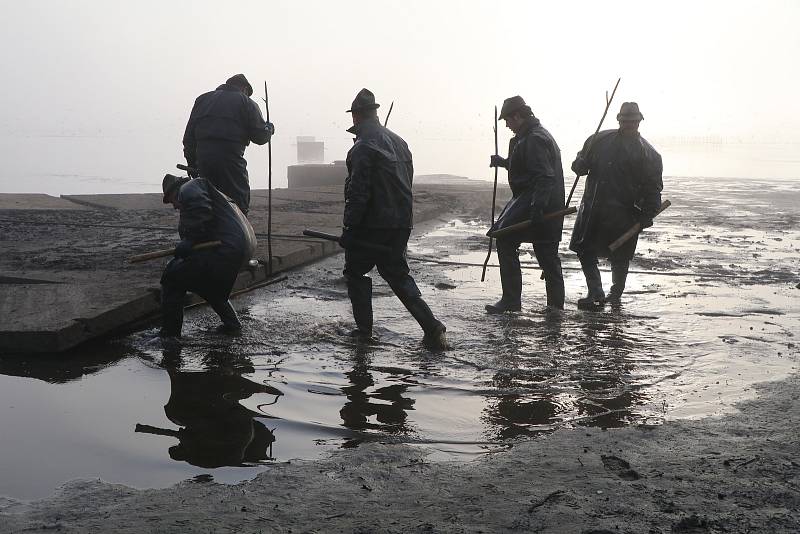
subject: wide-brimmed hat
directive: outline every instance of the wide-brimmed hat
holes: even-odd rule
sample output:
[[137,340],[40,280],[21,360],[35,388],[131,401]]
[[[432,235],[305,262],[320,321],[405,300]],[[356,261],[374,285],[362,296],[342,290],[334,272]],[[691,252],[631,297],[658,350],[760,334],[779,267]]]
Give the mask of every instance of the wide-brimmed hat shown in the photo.
[[233,85],[240,88],[244,89],[244,93],[249,97],[253,95],[253,89],[251,85],[244,75],[240,73],[230,77],[226,80],[226,84]]
[[169,195],[174,191],[186,183],[191,179],[187,177],[181,177],[169,174],[166,174],[162,182],[163,200],[162,198],[163,203],[167,204],[171,202],[168,199]]
[[370,90],[363,88],[358,93],[352,103],[351,108],[346,111],[348,113],[367,110],[371,110],[379,108],[380,104],[376,103],[374,94]]
[[503,120],[511,115],[515,112],[520,110],[526,108],[530,111],[530,107],[527,105],[522,97],[517,95],[505,99],[502,105],[500,114],[498,118],[499,120]]
[[617,116],[617,120],[636,120],[640,121],[644,119],[643,115],[642,115],[636,102],[624,102],[621,106],[620,111]]

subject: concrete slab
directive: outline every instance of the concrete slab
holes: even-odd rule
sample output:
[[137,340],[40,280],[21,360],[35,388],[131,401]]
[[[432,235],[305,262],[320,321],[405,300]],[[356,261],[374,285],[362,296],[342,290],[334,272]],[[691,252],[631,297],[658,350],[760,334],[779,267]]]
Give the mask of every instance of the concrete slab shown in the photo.
[[63,198],[56,197],[44,194],[20,194],[2,193],[0,196],[0,210],[84,210],[86,207]]
[[[162,203],[159,193],[130,195],[71,195],[60,199],[50,198],[68,207],[45,212],[17,209],[0,218],[0,242],[4,252],[0,259],[0,352],[34,353],[63,351],[91,339],[158,317],[160,294],[159,279],[167,258],[131,265],[127,260],[131,255],[168,248],[177,242],[176,215]],[[303,229],[310,228],[333,234],[340,233],[343,200],[340,186],[276,191],[273,215],[272,268],[273,276],[343,250],[336,243],[302,236]],[[492,183],[457,180],[449,185],[436,184],[415,186],[415,224],[455,211],[468,215],[489,210]],[[258,192],[253,192],[256,198],[249,216],[260,240],[255,257],[263,261],[257,268],[241,272],[234,288],[238,290],[261,284],[267,279],[266,205]],[[74,201],[92,209],[75,209]],[[45,201],[29,205],[41,206]]]

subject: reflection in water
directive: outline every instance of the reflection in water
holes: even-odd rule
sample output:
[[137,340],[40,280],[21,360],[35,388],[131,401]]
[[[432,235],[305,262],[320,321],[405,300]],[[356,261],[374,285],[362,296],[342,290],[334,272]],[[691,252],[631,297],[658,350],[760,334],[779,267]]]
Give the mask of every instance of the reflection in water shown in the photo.
[[[373,377],[369,370],[370,358],[368,346],[358,346],[353,352],[352,358],[353,366],[351,370],[345,373],[351,385],[340,388],[348,400],[341,409],[340,413],[344,426],[353,430],[364,430],[371,429],[394,434],[407,432],[407,410],[413,410],[414,400],[402,395],[409,389],[407,384],[392,384],[377,388],[371,392],[367,391],[375,385]],[[376,422],[369,421],[374,415]]]
[[180,443],[169,448],[169,454],[172,459],[205,468],[214,468],[224,466],[238,466],[271,460],[274,435],[262,422],[253,418],[265,415],[249,410],[238,402],[258,393],[265,393],[278,396],[283,393],[273,387],[248,380],[241,374],[254,372],[252,364],[248,359],[231,362],[231,354],[210,352],[204,361],[205,371],[181,371],[180,346],[165,351],[162,363],[170,376],[171,394],[164,411],[169,420],[181,427],[178,431],[137,424],[135,431],[176,437]]
[[622,307],[617,305],[611,311],[611,315],[588,313],[583,329],[582,344],[580,359],[585,362],[584,373],[576,382],[581,389],[581,395],[576,401],[579,416],[584,417],[576,424],[609,428],[627,425],[633,415],[631,407],[640,402],[643,397],[632,377],[635,366],[634,361],[638,353],[649,349],[649,341],[644,339],[635,339],[625,333],[628,317],[622,312]]
[[633,414],[631,407],[642,401],[643,397],[632,375],[637,354],[648,349],[648,340],[634,339],[625,333],[627,317],[619,306],[611,310],[583,314],[580,326],[567,333],[562,332],[563,315],[550,315],[541,320],[509,319],[503,330],[504,335],[499,344],[505,347],[503,368],[492,376],[483,420],[491,427],[490,433],[500,439],[527,436],[554,429],[557,424],[571,423],[590,426],[618,427],[629,423]]

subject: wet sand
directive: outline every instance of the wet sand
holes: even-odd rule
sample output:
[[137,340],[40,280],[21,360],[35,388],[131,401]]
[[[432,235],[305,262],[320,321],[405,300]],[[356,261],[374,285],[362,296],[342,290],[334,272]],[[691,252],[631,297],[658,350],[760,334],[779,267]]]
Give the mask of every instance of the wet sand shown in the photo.
[[[439,355],[420,347],[418,328],[382,284],[376,285],[377,343],[366,347],[350,344],[339,333],[350,325],[337,257],[292,274],[288,284],[238,301],[246,310],[247,334],[227,342],[208,333],[211,316],[201,309],[191,313],[187,340],[179,350],[151,345],[149,330],[118,341],[119,352],[169,377],[172,390],[165,424],[175,431],[204,425],[205,440],[224,432],[204,401],[183,394],[188,390],[213,391],[208,380],[237,382],[216,391],[237,391],[227,422],[247,413],[274,431],[273,461],[259,464],[254,480],[220,485],[220,468],[201,465],[221,458],[191,456],[191,440],[133,432],[130,424],[124,440],[183,445],[182,453],[166,463],[195,462],[196,478],[164,489],[139,489],[97,481],[71,482],[47,500],[0,500],[0,531],[108,531],[377,532],[795,532],[800,518],[800,467],[796,429],[800,417],[795,332],[800,331],[796,263],[798,242],[796,184],[667,181],[674,206],[641,241],[623,306],[589,313],[574,310],[583,285],[573,255],[566,253],[568,311],[559,318],[543,316],[543,285],[536,270],[526,270],[524,313],[498,317],[485,316],[481,306],[499,296],[496,268],[481,285],[479,269],[435,262],[481,263],[486,243],[478,213],[472,211],[418,229],[409,251],[417,281],[435,312],[447,322],[454,349]],[[86,364],[86,384],[136,379],[114,360]],[[293,444],[322,437],[323,459],[305,461]],[[114,379],[94,383],[93,365],[117,373]],[[206,410],[208,417],[196,423],[186,419],[186,412]],[[154,418],[141,421],[166,426]]]

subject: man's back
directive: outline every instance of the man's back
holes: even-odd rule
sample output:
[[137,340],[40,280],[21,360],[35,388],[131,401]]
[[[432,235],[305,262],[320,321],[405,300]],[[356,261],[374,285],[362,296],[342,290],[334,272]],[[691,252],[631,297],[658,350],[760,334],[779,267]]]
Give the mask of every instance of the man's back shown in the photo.
[[376,118],[363,122],[349,131],[357,134],[356,142],[348,153],[347,160],[349,174],[345,186],[345,204],[344,226],[360,226],[372,228],[411,228],[413,224],[413,199],[412,195],[413,175],[412,155],[406,143],[399,135],[380,125]]

